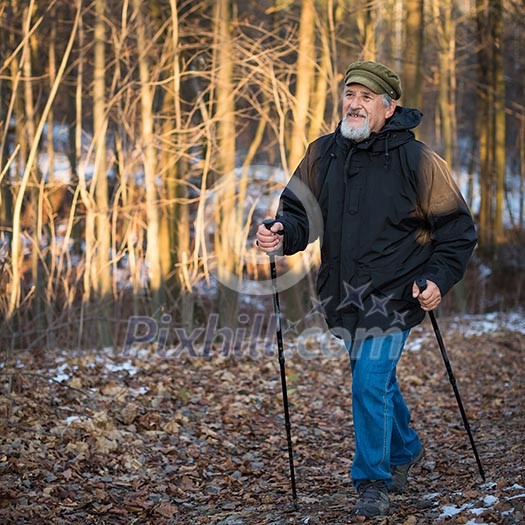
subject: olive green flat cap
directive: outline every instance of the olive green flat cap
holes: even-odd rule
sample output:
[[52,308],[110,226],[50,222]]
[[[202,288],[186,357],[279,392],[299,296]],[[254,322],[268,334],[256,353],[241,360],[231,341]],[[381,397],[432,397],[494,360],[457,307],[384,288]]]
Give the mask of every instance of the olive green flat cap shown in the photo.
[[400,77],[386,66],[378,62],[368,61],[358,61],[349,65],[346,71],[344,81],[346,85],[353,83],[357,83],[369,88],[375,93],[380,94],[387,93],[392,99],[397,100],[402,96],[402,91]]

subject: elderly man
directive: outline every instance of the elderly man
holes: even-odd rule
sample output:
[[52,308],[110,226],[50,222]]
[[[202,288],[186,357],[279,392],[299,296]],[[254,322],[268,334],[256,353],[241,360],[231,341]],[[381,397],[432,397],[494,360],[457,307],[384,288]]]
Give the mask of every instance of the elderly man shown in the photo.
[[[410,329],[422,321],[425,312],[436,308],[444,295],[463,275],[476,242],[475,228],[467,206],[450,176],[445,162],[426,145],[416,140],[412,130],[421,122],[422,112],[396,104],[402,93],[399,76],[383,64],[360,60],[347,67],[342,102],[342,120],[335,132],[321,137],[311,144],[293,176],[308,187],[319,205],[323,219],[322,231],[313,231],[304,200],[294,193],[292,183],[283,192],[275,222],[269,230],[264,224],[257,229],[257,244],[265,252],[279,251],[287,256],[299,251],[320,236],[322,260],[318,275],[317,288],[329,327],[344,340],[349,351],[352,374],[352,400],[355,440],[355,453],[350,475],[360,496],[353,512],[368,517],[388,514],[390,492],[404,492],[409,469],[425,455],[422,443],[410,423],[410,414],[397,383],[396,367]],[[419,276],[427,279],[427,289],[421,293],[414,282]]]

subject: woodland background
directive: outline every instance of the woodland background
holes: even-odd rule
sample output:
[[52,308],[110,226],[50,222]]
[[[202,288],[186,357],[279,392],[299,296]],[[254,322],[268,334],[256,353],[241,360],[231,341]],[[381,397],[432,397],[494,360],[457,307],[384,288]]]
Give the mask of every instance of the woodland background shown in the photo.
[[[419,107],[426,115],[417,135],[445,157],[476,215],[481,241],[466,278],[444,306],[451,310],[481,312],[514,308],[524,300],[523,243],[525,181],[524,2],[516,0],[374,0],[365,2],[349,0],[202,1],[6,0],[0,2],[0,205],[2,338],[15,348],[32,344],[77,346],[119,343],[129,315],[171,315],[174,324],[190,327],[203,322],[211,312],[220,312],[221,325],[235,326],[240,307],[250,309],[250,301],[221,284],[221,273],[242,277],[264,276],[268,268],[250,262],[255,253],[252,243],[255,220],[271,214],[273,206],[260,204],[250,215],[241,209],[252,191],[250,166],[266,164],[287,175],[300,160],[308,141],[334,129],[339,119],[342,76],[347,64],[357,59],[378,59],[400,72],[404,83],[403,105]],[[303,318],[306,294],[312,295],[312,272],[284,298],[290,320]],[[301,255],[294,262],[301,271]]]

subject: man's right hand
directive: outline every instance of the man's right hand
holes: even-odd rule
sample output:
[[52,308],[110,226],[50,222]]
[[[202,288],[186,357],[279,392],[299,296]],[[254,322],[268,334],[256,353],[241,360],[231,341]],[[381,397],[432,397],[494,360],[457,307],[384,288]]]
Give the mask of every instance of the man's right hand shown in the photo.
[[262,224],[258,227],[256,234],[257,244],[258,248],[266,253],[278,251],[282,246],[284,241],[282,233],[278,234],[277,232],[282,232],[284,228],[281,222],[275,222],[269,230],[266,225]]

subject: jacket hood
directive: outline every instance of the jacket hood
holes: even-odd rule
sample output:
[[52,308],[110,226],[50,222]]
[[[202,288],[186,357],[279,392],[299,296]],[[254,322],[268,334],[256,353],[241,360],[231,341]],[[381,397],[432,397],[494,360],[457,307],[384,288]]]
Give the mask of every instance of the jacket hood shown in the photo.
[[379,135],[388,131],[397,131],[410,130],[418,126],[421,122],[423,115],[418,109],[400,106],[397,106],[393,116],[387,120],[386,124],[378,134]]

